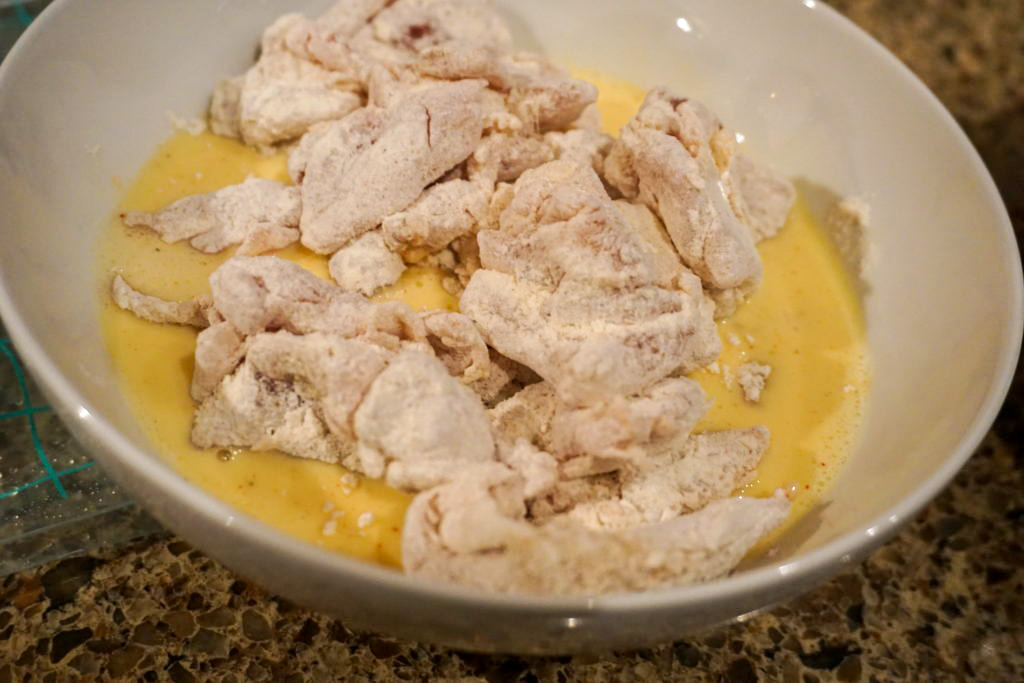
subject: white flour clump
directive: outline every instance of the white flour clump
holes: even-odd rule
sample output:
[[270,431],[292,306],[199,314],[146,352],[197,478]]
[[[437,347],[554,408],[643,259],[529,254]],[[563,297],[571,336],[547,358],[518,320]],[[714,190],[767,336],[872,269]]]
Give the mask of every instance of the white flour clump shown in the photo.
[[745,400],[752,403],[758,403],[760,399],[768,379],[772,372],[771,366],[766,365],[753,362],[748,362],[739,367],[737,374],[737,380],[743,393]]

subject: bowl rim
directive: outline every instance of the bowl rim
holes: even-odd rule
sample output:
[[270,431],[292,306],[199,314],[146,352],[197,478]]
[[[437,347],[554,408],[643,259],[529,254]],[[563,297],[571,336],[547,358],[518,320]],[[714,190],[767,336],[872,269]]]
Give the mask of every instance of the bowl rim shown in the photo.
[[[111,457],[209,523],[229,525],[252,549],[289,557],[291,561],[336,576],[338,580],[361,581],[392,592],[398,597],[429,597],[479,609],[508,609],[539,614],[557,612],[623,612],[670,609],[737,598],[778,582],[796,586],[836,572],[838,567],[855,562],[892,536],[951,481],[982,441],[1004,401],[1014,376],[1024,332],[1024,281],[1020,255],[1010,219],[994,181],[977,152],[950,112],[911,70],[876,40],[834,9],[815,0],[783,0],[800,3],[884,61],[939,115],[947,135],[965,152],[971,175],[980,180],[1004,247],[1002,251],[1005,269],[1014,276],[1015,285],[1009,293],[1010,321],[1002,332],[1004,342],[994,363],[995,375],[973,420],[940,467],[900,501],[858,528],[782,564],[752,569],[704,583],[632,593],[614,593],[592,596],[535,596],[494,593],[413,576],[314,546],[249,516],[188,481],[158,455],[136,446],[93,409],[44,353],[10,295],[4,274],[0,271],[0,315],[17,350],[59,414],[105,448],[105,453],[90,449],[103,465]],[[28,44],[73,1],[55,0],[28,27],[0,66],[0,100],[10,73],[16,69]]]

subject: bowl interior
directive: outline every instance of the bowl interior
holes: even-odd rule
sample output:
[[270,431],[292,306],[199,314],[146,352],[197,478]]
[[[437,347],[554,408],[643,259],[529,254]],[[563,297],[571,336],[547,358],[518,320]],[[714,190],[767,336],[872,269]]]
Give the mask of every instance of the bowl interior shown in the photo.
[[[777,581],[785,568],[810,576],[862,552],[940,490],[980,440],[1005,393],[1020,341],[1021,304],[1020,262],[1005,212],[983,165],[946,112],[898,62],[863,34],[814,1],[647,0],[640,2],[506,0],[500,3],[525,47],[541,48],[557,59],[649,86],[665,84],[704,101],[729,125],[745,134],[750,151],[785,172],[846,195],[860,195],[871,204],[872,261],[866,307],[873,371],[869,408],[857,449],[822,509],[808,520],[757,581]],[[118,391],[98,327],[97,305],[102,289],[93,258],[97,235],[118,198],[117,178],[130,178],[170,130],[165,112],[199,115],[215,82],[251,64],[261,28],[295,4],[281,0],[181,0],[172,4],[113,0],[90,3],[58,1],[16,47],[0,76],[0,199],[4,245],[0,253],[0,311],[23,355],[72,426],[123,479],[146,473],[158,512],[178,520],[226,518],[232,513],[182,482],[156,459]],[[360,571],[351,561],[318,559],[339,576]],[[665,600],[689,602],[712,586],[666,593]],[[297,563],[320,553],[283,542]],[[258,536],[256,522],[242,521],[243,546]],[[307,2],[310,14],[329,3]]]

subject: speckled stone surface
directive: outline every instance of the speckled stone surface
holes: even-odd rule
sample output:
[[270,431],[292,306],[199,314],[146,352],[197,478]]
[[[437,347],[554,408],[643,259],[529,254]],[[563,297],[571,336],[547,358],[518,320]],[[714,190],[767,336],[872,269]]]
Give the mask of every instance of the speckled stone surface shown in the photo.
[[[800,598],[733,625],[646,651],[557,658],[493,657],[456,652],[348,630],[342,623],[287,603],[246,582],[178,539],[163,537],[103,555],[74,558],[0,580],[0,681],[44,680],[295,681],[425,679],[508,681],[631,680],[826,681],[949,680],[1024,681],[1024,377],[1019,372],[1010,398],[985,442],[954,483],[897,537],[856,568]],[[834,0],[833,5],[878,38],[919,74],[960,120],[989,165],[1010,209],[1018,236],[1024,235],[1024,4],[1019,0]]]

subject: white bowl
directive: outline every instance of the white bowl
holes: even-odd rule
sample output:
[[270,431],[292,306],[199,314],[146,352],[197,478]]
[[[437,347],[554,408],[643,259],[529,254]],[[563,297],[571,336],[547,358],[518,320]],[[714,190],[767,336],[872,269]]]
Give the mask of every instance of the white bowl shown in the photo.
[[[546,46],[550,55],[646,85],[665,84],[703,100],[751,141],[753,152],[788,173],[871,202],[875,261],[866,305],[874,379],[859,445],[825,505],[794,532],[784,553],[729,578],[686,588],[578,599],[501,597],[422,581],[309,546],[247,517],[190,484],[154,454],[118,390],[98,324],[99,285],[92,255],[100,228],[118,200],[112,177],[130,178],[169,132],[164,111],[200,115],[216,81],[250,64],[261,28],[296,4],[285,0],[182,0],[167,2],[57,0],[29,29],[0,69],[0,199],[4,248],[0,252],[0,310],[13,340],[62,417],[102,463],[148,510],[195,545],[278,593],[344,618],[349,624],[469,649],[539,652],[638,646],[664,640],[791,597],[861,558],[888,537],[944,487],[975,449],[1005,396],[1019,350],[1022,321],[1022,281],[1017,247],[998,193],[976,153],[948,113],[913,75],[879,45],[831,10],[810,0],[648,0],[641,2],[507,0],[501,3],[526,46]],[[307,2],[311,14],[327,3]]]

